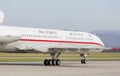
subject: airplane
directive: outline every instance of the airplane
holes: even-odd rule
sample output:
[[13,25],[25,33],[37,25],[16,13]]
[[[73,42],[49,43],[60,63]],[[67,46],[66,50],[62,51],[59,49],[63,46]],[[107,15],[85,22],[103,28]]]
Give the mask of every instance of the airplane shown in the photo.
[[[87,57],[89,53],[94,52],[100,52],[104,50],[102,49],[106,49],[105,48],[104,44],[99,37],[90,33],[84,32],[75,31],[59,30],[51,29],[33,28],[24,27],[6,26],[0,25],[0,52],[20,52],[33,53],[33,52],[37,53],[50,54],[51,58],[49,59],[45,59],[44,61],[44,65],[60,65],[61,61],[57,58],[61,55],[60,54],[64,52],[69,53],[77,53],[81,55],[79,56],[82,56],[81,62],[82,64],[86,64],[87,62],[86,57]],[[0,13],[0,22],[3,22],[4,16],[4,14],[2,13]],[[115,49],[116,48],[112,49],[115,50]]]

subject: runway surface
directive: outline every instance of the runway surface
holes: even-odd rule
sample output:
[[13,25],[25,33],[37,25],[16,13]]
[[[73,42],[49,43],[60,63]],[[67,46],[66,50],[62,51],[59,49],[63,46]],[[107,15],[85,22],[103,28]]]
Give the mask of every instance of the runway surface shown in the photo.
[[87,64],[82,64],[79,62],[78,61],[66,62],[63,61],[61,64],[61,66],[44,66],[42,62],[0,62],[0,76],[120,76],[120,61],[92,61],[91,63],[91,61]]

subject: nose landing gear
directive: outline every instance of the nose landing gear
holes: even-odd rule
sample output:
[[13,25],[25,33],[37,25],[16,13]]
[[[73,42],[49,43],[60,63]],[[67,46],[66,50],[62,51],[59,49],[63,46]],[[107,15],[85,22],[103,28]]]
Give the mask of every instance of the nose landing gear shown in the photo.
[[89,55],[85,54],[81,54],[79,55],[83,57],[81,60],[81,64],[87,64],[87,62],[86,57]]

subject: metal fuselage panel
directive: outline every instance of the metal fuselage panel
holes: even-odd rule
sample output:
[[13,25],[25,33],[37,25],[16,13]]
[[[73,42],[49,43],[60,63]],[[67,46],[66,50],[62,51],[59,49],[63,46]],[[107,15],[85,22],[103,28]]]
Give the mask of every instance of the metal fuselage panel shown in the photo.
[[[76,51],[72,51],[75,52],[85,51],[89,49],[89,52],[94,52],[92,51],[100,52],[104,46],[103,42],[100,39],[100,38],[92,34],[84,32],[67,31],[61,30],[44,29],[29,28],[17,27],[1,26],[0,27],[0,36],[14,36],[12,37],[16,36],[21,37],[18,41],[14,42],[6,43],[1,43],[0,41],[0,51],[5,52],[16,52],[21,50],[18,50],[19,46],[21,48],[33,48],[38,47],[43,48],[41,47],[45,48],[49,48],[48,49],[46,52],[47,52],[51,51],[49,50],[51,48],[59,50],[63,52],[64,51],[68,51],[72,52],[71,50],[75,50],[76,48]],[[40,50],[42,51],[37,51],[40,52],[45,52],[45,51]],[[20,51],[22,52],[22,50]]]
[[[45,46],[50,46],[48,45],[52,46],[51,45],[55,47],[51,47],[56,49],[57,49],[57,50],[53,50],[53,51],[57,51],[58,49],[60,50],[58,51],[65,52],[63,51],[68,52],[82,52],[86,51],[82,49],[88,49],[87,52],[101,52],[103,48],[103,47],[98,45],[92,44],[73,44],[65,43],[61,43],[51,42],[53,43],[49,42],[30,42],[26,41],[28,42],[24,41],[17,41],[17,42],[5,44],[6,45],[0,45],[0,52],[22,52],[23,51],[24,52],[22,49],[21,51],[17,49],[16,46],[18,46],[18,47],[22,45],[23,46],[27,48],[28,47],[33,47],[43,45],[41,46],[48,48]],[[43,51],[39,51],[37,52],[41,52]],[[35,52],[33,49],[32,51]],[[49,51],[50,50],[46,51],[49,52]],[[30,52],[31,52],[31,51],[27,51]]]

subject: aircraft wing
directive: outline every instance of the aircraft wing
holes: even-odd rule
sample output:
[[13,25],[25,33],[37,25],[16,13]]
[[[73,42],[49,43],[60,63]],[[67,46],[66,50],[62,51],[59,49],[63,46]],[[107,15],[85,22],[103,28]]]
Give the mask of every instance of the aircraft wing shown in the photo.
[[52,52],[89,52],[90,50],[94,51],[98,50],[102,50],[104,48],[100,48],[88,47],[82,47],[82,46],[78,48],[79,47],[75,47],[64,45],[58,46],[60,45],[52,45],[48,44],[44,45],[30,44],[32,45],[28,44],[19,44],[21,45],[17,45],[16,48],[16,49],[21,50],[23,50],[28,52],[32,52],[32,51],[45,53],[49,52],[47,53]]
[[43,52],[51,52],[60,51],[64,51],[70,49],[77,49],[75,48],[71,48],[71,46],[64,46],[64,45],[59,47],[58,45],[53,45],[47,44],[43,45],[33,44],[29,45],[31,44],[19,44],[14,47],[19,50],[29,51],[27,50],[31,51],[30,50],[32,51],[41,52],[45,53]]

